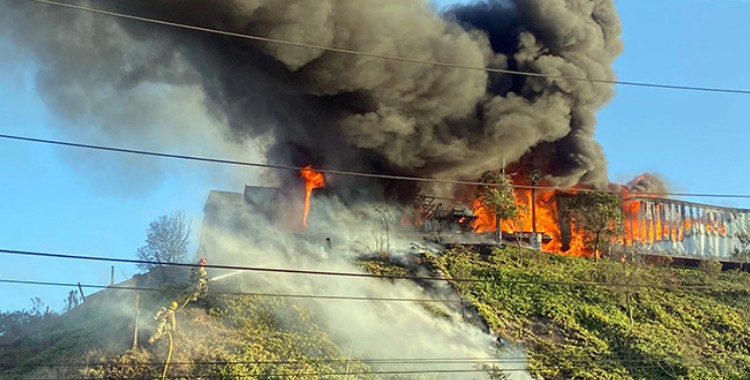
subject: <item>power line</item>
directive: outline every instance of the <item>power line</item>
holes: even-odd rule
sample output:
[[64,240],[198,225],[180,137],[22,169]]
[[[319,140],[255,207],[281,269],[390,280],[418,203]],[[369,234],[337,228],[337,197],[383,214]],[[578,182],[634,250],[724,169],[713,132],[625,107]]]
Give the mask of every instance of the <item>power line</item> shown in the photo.
[[[326,372],[306,372],[282,374],[263,374],[241,375],[194,375],[184,376],[176,375],[164,377],[170,379],[226,379],[255,378],[270,379],[277,378],[294,377],[315,376],[319,377],[328,376],[356,376],[379,375],[405,375],[438,374],[482,373],[529,372],[531,368],[498,368],[480,369],[444,369],[422,370],[392,370],[358,371]],[[31,379],[34,380],[86,380],[86,378],[80,377],[66,377],[64,378],[57,378]],[[638,367],[625,367],[629,370],[664,369],[660,366],[640,366]],[[559,367],[535,367],[534,370],[546,370],[559,369]],[[584,366],[577,366],[577,368],[587,368]],[[697,368],[700,366],[691,366],[691,368]]]
[[[346,359],[317,359],[313,358],[308,360],[261,360],[243,361],[239,360],[219,361],[169,362],[170,365],[190,366],[188,365],[198,366],[240,364],[271,365],[325,364],[351,363],[374,364],[399,365],[453,364],[489,364],[493,363],[502,364],[509,364],[528,363],[527,359],[523,357],[509,358],[498,358],[476,359],[471,358],[465,359],[426,359],[422,358],[408,359],[360,359],[356,358]],[[62,364],[58,365],[40,364],[27,364],[31,367],[52,368],[77,368],[110,365],[139,366],[160,366],[165,364],[164,361],[116,363],[102,361],[76,364]],[[3,365],[21,366],[26,363],[2,362]],[[652,362],[645,360],[638,360],[633,362],[641,363]]]
[[[85,149],[123,153],[202,162],[262,168],[278,170],[297,171],[304,169],[298,166],[256,163],[252,162],[217,158],[134,149],[116,147],[37,138],[17,135],[0,134],[0,138],[4,139]],[[329,169],[316,169],[316,171],[326,174],[371,178],[410,181],[415,182],[438,183],[479,186],[496,186],[495,184],[472,181],[454,180],[383,174],[358,172]],[[588,189],[582,188],[576,189],[548,186],[512,185],[517,189],[533,189],[551,191],[568,191],[617,194],[638,196],[646,194],[634,193],[605,189]],[[699,193],[680,193],[656,192],[647,194],[653,196],[696,197],[727,198],[737,198],[750,199],[750,194],[721,194]]]
[[[209,264],[204,268],[231,270],[318,276],[331,277],[370,278],[383,279],[398,279],[418,281],[472,282],[477,283],[492,283],[502,285],[528,285],[551,286],[568,286],[572,287],[585,286],[597,287],[628,288],[682,289],[727,289],[727,287],[719,285],[700,285],[678,284],[668,285],[646,284],[640,284],[584,282],[546,281],[505,281],[501,279],[473,278],[456,278],[452,279],[441,277],[413,276],[399,275],[380,275],[365,273],[341,272],[278,268],[267,268],[247,266],[221,265]],[[95,256],[77,255],[20,250],[0,249],[0,254],[66,259],[135,264],[143,264],[182,267],[198,267],[198,264],[180,263],[162,263],[153,261]]]
[[34,2],[91,13],[179,28],[262,42],[331,52],[343,54],[364,56],[378,59],[436,66],[441,67],[479,71],[490,73],[505,74],[518,76],[535,77],[617,85],[662,89],[726,93],[750,95],[750,90],[707,87],[627,81],[623,81],[604,79],[597,79],[538,73],[515,70],[494,68],[459,64],[440,61],[417,59],[327,46],[252,35],[192,25],[121,13],[83,6],[63,3],[46,0],[28,0]]
[[[400,364],[409,365],[436,364],[505,364],[528,363],[528,358],[520,356],[513,357],[457,358],[397,358],[364,359],[354,358],[345,359],[335,358],[315,358],[295,360],[227,360],[207,361],[177,362],[171,361],[169,365],[192,365],[196,366],[209,365],[248,364],[274,365],[279,364],[324,364],[347,363],[380,364],[396,365]],[[73,368],[92,367],[106,365],[145,366],[160,366],[166,363],[162,361],[117,363],[101,361],[75,364],[42,364],[15,362],[3,362],[4,365],[51,368]],[[634,364],[663,362],[663,359],[626,359],[608,358],[605,360],[599,359],[599,364]],[[595,363],[595,359],[581,359],[565,362],[567,363]]]
[[[239,292],[211,291],[211,294],[219,295],[251,296],[289,298],[310,299],[341,300],[372,301],[411,302],[453,303],[461,303],[461,300],[444,300],[420,298],[403,298],[381,297],[364,297],[337,295],[303,294],[272,293],[250,292]],[[11,279],[0,279],[0,283],[26,285],[64,287],[78,287],[78,283],[55,282]],[[148,291],[159,292],[165,290],[160,288],[150,287],[124,286],[113,285],[109,286],[102,285],[80,284],[81,288],[96,289],[107,289],[137,291]]]

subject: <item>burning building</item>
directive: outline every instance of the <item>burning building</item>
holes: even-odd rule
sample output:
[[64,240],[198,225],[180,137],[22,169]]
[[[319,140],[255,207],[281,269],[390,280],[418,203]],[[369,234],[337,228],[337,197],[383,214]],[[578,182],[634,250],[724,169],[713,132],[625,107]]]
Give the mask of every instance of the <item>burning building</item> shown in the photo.
[[[643,254],[688,259],[703,259],[714,258],[724,262],[736,262],[742,259],[733,252],[749,248],[742,240],[750,231],[750,210],[708,205],[629,192],[627,188],[623,187],[626,191],[621,194],[621,205],[623,213],[622,234],[615,239],[617,244],[633,248]],[[541,233],[548,237],[541,248],[548,252],[576,256],[592,256],[592,252],[584,243],[583,232],[559,211],[565,207],[566,199],[577,196],[575,191],[540,191],[538,195],[533,195],[531,190],[516,190],[516,203],[534,212],[525,212],[517,223],[503,222],[500,229],[510,237],[520,231],[526,240],[529,233]],[[496,226],[493,216],[483,207],[474,201],[474,231],[480,233],[495,231]]]
[[[695,259],[715,258],[727,262],[741,260],[734,252],[738,249],[745,250],[743,238],[750,230],[750,210],[722,207],[664,198],[649,194],[667,191],[661,180],[651,174],[644,174],[627,185],[609,187],[620,190],[614,199],[622,212],[621,233],[610,239],[613,245],[631,247],[643,254],[668,256],[676,258]],[[313,236],[331,245],[331,236],[337,235],[334,219],[347,219],[345,214],[358,214],[357,206],[338,204],[331,208],[330,200],[338,201],[342,195],[351,192],[327,187],[325,175],[308,165],[300,170],[294,184],[283,187],[246,186],[243,193],[212,191],[206,203],[204,224],[229,227],[236,231],[251,232],[255,228],[244,221],[248,215],[285,233]],[[549,253],[587,257],[596,255],[586,243],[587,231],[567,212],[569,205],[587,189],[556,190],[518,187],[513,190],[516,205],[523,210],[517,219],[501,221],[502,238],[509,241],[526,242]],[[413,239],[419,236],[450,242],[490,243],[497,228],[495,215],[478,199],[471,200],[425,195],[416,196],[411,206],[398,208],[400,227],[392,229],[402,237]],[[357,230],[356,226],[346,225],[349,234],[367,234],[372,231]],[[365,219],[374,217],[360,213],[357,217],[366,226]],[[372,207],[372,203],[365,199],[364,207]],[[321,198],[327,200],[326,206],[320,204]]]
[[750,210],[723,207],[654,197],[635,196],[626,199],[623,204],[626,216],[624,240],[626,244],[649,254],[658,255],[666,255],[679,258],[700,259],[714,258],[726,262],[736,262],[742,259],[733,254],[734,249],[742,250],[747,248],[741,240],[750,230]]

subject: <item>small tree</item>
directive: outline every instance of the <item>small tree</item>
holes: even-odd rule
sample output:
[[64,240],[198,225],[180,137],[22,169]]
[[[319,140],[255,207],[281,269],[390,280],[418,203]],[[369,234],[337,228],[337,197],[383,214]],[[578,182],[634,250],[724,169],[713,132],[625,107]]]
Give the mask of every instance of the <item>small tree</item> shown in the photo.
[[163,263],[175,263],[184,262],[187,258],[187,249],[189,240],[190,230],[189,223],[183,212],[179,211],[169,215],[162,215],[156,220],[150,223],[147,232],[146,244],[137,250],[137,255],[140,260],[153,262],[157,263],[141,263],[137,266],[143,270],[147,270]]
[[497,170],[493,171],[488,171],[482,174],[478,181],[485,184],[480,186],[478,190],[478,196],[482,205],[488,208],[495,216],[496,229],[495,234],[495,238],[498,242],[502,239],[501,224],[503,220],[511,220],[517,222],[520,216],[521,211],[515,201],[515,196],[513,190],[513,186],[510,177],[500,171]]
[[704,273],[706,283],[713,285],[717,283],[721,274],[722,267],[722,263],[715,258],[712,258],[708,260],[702,260],[699,264],[699,269]]
[[731,256],[739,261],[740,265],[739,270],[744,272],[744,265],[747,264],[750,259],[750,235],[744,232],[736,234],[736,236],[739,241],[740,245],[732,247],[731,252]]
[[610,289],[616,296],[619,304],[626,306],[631,325],[634,325],[633,309],[639,290],[638,284],[642,283],[645,278],[642,270],[644,262],[642,257],[637,250],[629,246],[619,245],[614,248],[609,260],[605,262],[601,263],[600,270],[593,274],[594,278],[598,279],[607,284],[612,285],[617,284]]
[[586,192],[570,198],[567,204],[567,216],[573,220],[577,228],[583,231],[584,237],[584,242],[593,252],[596,258],[600,257],[600,251],[608,244],[623,232],[623,214],[620,197],[616,194],[593,192]]

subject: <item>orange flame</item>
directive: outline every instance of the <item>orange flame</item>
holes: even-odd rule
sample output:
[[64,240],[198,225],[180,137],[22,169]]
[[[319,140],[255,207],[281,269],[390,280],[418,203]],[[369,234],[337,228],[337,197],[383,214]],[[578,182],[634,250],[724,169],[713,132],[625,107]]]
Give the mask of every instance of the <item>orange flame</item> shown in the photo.
[[312,165],[308,165],[300,171],[300,175],[305,181],[305,191],[306,189],[305,199],[303,221],[303,225],[307,228],[307,218],[309,213],[310,207],[310,201],[312,190],[316,188],[325,187],[325,179],[323,174],[312,169]]
[[[533,202],[536,210],[536,228],[537,232],[547,235],[552,239],[542,245],[544,251],[563,255],[585,257],[593,255],[584,243],[584,232],[571,226],[571,237],[569,250],[563,251],[561,232],[558,219],[557,204],[554,197],[558,192],[552,191],[535,191]],[[514,193],[516,204],[528,210],[521,215],[518,225],[509,221],[503,220],[501,226],[501,231],[505,233],[526,232],[533,231],[531,210],[532,204],[532,193],[530,189],[525,190],[517,189]],[[477,218],[472,226],[476,233],[486,233],[495,231],[496,226],[495,215],[483,204],[481,198],[476,198],[473,203],[474,214]]]

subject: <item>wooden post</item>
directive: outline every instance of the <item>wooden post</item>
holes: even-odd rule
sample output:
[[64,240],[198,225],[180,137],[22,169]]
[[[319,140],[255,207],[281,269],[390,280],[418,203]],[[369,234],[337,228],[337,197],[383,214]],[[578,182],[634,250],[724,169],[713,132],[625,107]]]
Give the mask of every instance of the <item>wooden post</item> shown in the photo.
[[[537,233],[536,216],[535,197],[536,189],[532,187],[531,192],[531,201],[532,221],[532,231],[535,235]],[[536,184],[533,185],[536,186]]]
[[82,303],[85,302],[85,296],[81,285],[79,281],[77,284],[81,297],[82,301]]
[[495,242],[500,243],[502,240],[501,224],[501,220],[499,214],[496,213],[496,217],[495,219],[496,223],[495,236]]

